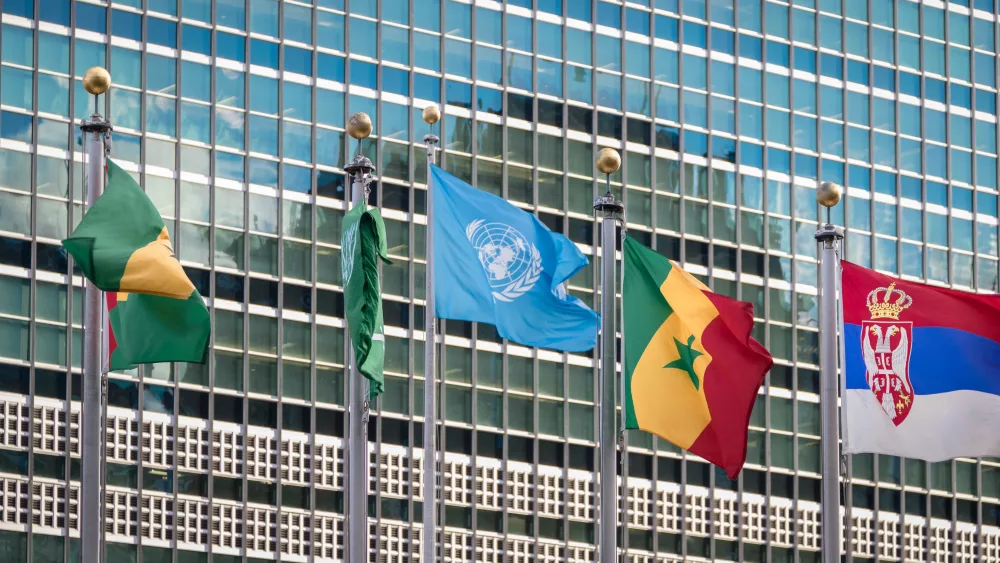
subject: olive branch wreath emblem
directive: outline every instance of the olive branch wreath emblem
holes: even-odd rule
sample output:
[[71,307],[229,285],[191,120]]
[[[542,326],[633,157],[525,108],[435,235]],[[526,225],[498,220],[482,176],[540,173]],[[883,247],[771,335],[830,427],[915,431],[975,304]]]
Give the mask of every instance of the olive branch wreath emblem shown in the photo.
[[[505,302],[512,302],[533,288],[539,279],[543,270],[540,253],[535,245],[531,243],[530,256],[528,262],[528,267],[525,273],[498,291],[494,290],[492,294],[495,300]],[[467,240],[472,243],[474,233],[487,221],[483,219],[478,219],[471,222],[466,229]]]

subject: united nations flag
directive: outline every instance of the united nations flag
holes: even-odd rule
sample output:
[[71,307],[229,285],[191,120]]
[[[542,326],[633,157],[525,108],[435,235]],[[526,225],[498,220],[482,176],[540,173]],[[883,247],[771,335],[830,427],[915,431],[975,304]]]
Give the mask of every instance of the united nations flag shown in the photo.
[[436,166],[432,166],[433,207],[431,225],[434,238],[431,260],[434,274],[435,316],[442,318],[494,324],[501,336],[523,345],[577,352],[591,350],[596,344],[598,316],[578,299],[567,294],[563,283],[588,264],[587,259],[571,241],[561,234],[551,232],[534,216],[497,197],[474,188]]

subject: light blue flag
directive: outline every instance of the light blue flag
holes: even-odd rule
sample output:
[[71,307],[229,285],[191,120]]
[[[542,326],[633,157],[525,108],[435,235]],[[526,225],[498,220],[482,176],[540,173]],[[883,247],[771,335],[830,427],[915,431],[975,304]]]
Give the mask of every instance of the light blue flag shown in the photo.
[[587,264],[588,260],[571,241],[561,234],[551,232],[534,216],[493,195],[480,191],[437,167],[432,165],[434,252],[433,261],[437,318],[493,323],[501,336],[523,345],[575,352],[590,350],[596,346],[598,315],[578,299],[567,294],[563,283]]

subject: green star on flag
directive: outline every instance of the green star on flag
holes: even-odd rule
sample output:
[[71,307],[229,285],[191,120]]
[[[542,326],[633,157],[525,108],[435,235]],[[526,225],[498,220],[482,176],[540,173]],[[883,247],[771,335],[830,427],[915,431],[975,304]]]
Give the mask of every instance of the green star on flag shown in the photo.
[[674,341],[678,351],[679,358],[664,366],[665,369],[677,369],[686,372],[690,378],[696,390],[699,389],[700,383],[697,375],[693,367],[693,363],[695,359],[704,354],[692,348],[696,336],[692,335],[688,337],[687,345],[675,338]]

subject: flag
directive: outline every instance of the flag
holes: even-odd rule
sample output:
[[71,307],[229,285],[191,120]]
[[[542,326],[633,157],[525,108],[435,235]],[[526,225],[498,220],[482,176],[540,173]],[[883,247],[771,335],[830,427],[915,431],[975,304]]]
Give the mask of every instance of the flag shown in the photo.
[[108,314],[108,356],[111,370],[125,370],[134,368],[143,363],[178,362],[204,363],[207,358],[211,325],[208,311],[200,294],[196,291],[186,299],[122,292],[105,292]]
[[535,217],[500,198],[476,189],[436,166],[432,166],[432,184],[434,203],[432,226],[434,232],[433,255],[427,258],[433,263],[435,295],[435,316],[442,318],[494,324],[502,337],[524,345],[574,352],[589,351],[596,346],[598,316],[580,300],[568,294],[563,283],[588,264],[587,259],[569,239],[548,229]]
[[773,362],[771,356],[752,336],[754,306],[713,293],[684,269],[627,236],[624,245],[623,322],[626,428],[649,431],[723,468],[734,480],[746,461],[749,418],[760,387]]
[[167,229],[154,205],[131,176],[112,161],[107,160],[108,183],[104,192],[87,212],[75,230],[63,244],[85,276],[103,291],[152,294],[179,299],[187,299],[197,292],[174,255]]
[[341,260],[346,316],[358,370],[370,381],[370,397],[374,398],[384,391],[384,327],[377,259],[379,258],[388,263],[385,227],[380,213],[377,208],[367,209],[365,202],[359,202],[345,215],[342,225]]
[[847,262],[842,262],[843,306],[845,360],[842,421],[845,439],[845,453],[878,453],[934,461],[963,457],[1000,456],[1000,345],[1000,296],[975,294],[900,280]]
[[86,213],[77,227],[63,245],[87,278],[105,293],[110,332],[107,359],[112,370],[131,369],[142,363],[179,361],[201,363],[206,361],[211,328],[211,321],[204,301],[174,255],[166,227],[154,205],[130,175],[109,159],[107,163],[108,184],[104,192]]

